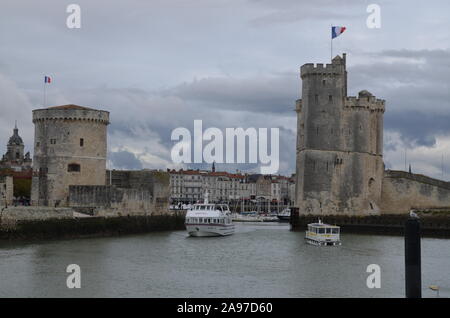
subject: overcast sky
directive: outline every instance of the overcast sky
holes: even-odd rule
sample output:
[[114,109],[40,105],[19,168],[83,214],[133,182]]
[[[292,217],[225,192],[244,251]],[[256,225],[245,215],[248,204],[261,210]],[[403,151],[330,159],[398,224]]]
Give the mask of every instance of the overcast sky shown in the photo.
[[[387,169],[405,169],[405,152],[414,172],[450,180],[450,3],[446,1],[374,1],[354,0],[342,1],[320,0],[311,1],[289,0],[70,0],[3,0],[0,5],[0,152],[6,152],[6,145],[16,119],[27,150],[32,152],[33,134],[30,110],[43,107],[43,75],[50,75],[54,82],[47,86],[47,105],[58,105],[71,103],[111,111],[111,124],[108,128],[109,157],[112,167],[120,169],[162,168],[175,167],[169,154],[173,144],[169,137],[174,128],[185,127],[193,131],[193,119],[203,119],[203,128],[214,127],[280,127],[280,174],[290,174],[295,171],[296,116],[294,110],[295,100],[301,96],[299,68],[304,63],[327,63],[330,59],[330,24],[346,26],[347,30],[334,41],[334,54],[346,52],[349,76],[349,96],[365,88],[378,97],[386,100],[384,158]],[[81,29],[69,29],[66,25],[66,8],[72,2],[81,6]],[[366,25],[367,5],[377,3],[381,9],[381,29],[369,29]],[[254,171],[255,165],[223,166],[218,169]],[[444,164],[444,175],[441,168],[442,157]]]

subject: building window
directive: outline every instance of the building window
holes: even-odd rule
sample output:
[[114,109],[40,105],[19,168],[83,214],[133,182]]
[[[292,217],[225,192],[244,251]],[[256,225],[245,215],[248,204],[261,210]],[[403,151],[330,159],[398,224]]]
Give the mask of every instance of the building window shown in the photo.
[[83,147],[84,145],[84,139],[82,138],[80,138],[80,147]]
[[78,164],[69,164],[68,167],[68,172],[80,172],[80,165]]
[[323,81],[322,79],[322,83],[325,87],[326,82],[325,78]]
[[329,102],[332,102],[332,95],[329,95],[328,100],[329,98]]
[[317,104],[319,97],[320,96],[316,94],[315,97],[315,101]]
[[36,147],[39,147],[40,146],[40,142],[37,142],[36,145]]
[[50,139],[50,144],[56,144],[56,139]]

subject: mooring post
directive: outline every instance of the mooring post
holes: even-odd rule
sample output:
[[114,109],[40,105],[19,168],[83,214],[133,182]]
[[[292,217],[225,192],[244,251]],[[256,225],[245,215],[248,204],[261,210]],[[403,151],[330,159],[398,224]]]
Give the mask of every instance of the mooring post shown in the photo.
[[421,238],[420,227],[420,222],[417,216],[414,215],[409,217],[405,224],[405,276],[406,298],[421,298],[422,294],[421,285],[421,246],[420,242]]

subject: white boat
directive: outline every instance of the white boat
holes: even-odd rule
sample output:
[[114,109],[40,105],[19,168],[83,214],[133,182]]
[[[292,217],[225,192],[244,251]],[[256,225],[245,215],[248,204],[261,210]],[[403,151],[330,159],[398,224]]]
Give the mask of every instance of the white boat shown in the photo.
[[330,246],[341,245],[340,236],[340,226],[325,224],[319,219],[318,223],[312,223],[308,224],[308,227],[305,235],[305,239],[307,243],[320,246],[326,245]]
[[291,212],[289,208],[285,208],[284,210],[277,214],[278,219],[281,221],[288,221],[290,220]]
[[233,234],[235,229],[232,220],[231,213],[227,204],[210,204],[208,201],[208,195],[206,192],[204,203],[199,204],[195,204],[187,211],[185,221],[186,230],[190,236],[202,237],[213,236],[224,236]]

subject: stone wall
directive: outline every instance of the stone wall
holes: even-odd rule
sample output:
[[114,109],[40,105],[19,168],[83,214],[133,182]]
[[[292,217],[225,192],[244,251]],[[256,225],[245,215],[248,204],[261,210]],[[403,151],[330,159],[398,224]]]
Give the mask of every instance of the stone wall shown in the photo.
[[0,213],[0,229],[5,230],[15,229],[18,223],[24,221],[44,221],[52,219],[64,219],[73,218],[73,210],[69,208],[58,208],[44,207],[22,206],[15,207],[10,205],[8,208],[3,209]]
[[14,193],[13,177],[9,176],[0,176],[0,207],[10,205],[13,203]]
[[138,215],[143,215],[162,214],[167,213],[168,209],[166,205],[159,205],[153,200],[153,196],[150,190],[143,188],[118,188],[114,186],[69,186],[69,205],[76,211],[98,216]]
[[147,189],[151,194],[155,204],[168,204],[170,196],[170,175],[168,172],[155,170],[108,170],[106,174],[106,184],[115,186],[122,189]]
[[420,209],[418,210],[441,208],[448,208],[450,211],[450,182],[446,182],[421,175],[408,173],[401,171],[390,171],[386,171],[383,179],[381,207],[382,213],[387,213],[391,214],[398,213],[406,213],[413,209]]
[[106,216],[108,217],[126,215],[144,215],[167,214],[169,209],[170,183],[170,177],[168,173],[154,170],[126,171],[128,170],[114,170],[106,172],[106,178],[104,182],[109,185],[69,185],[69,206],[78,212],[98,216]]

